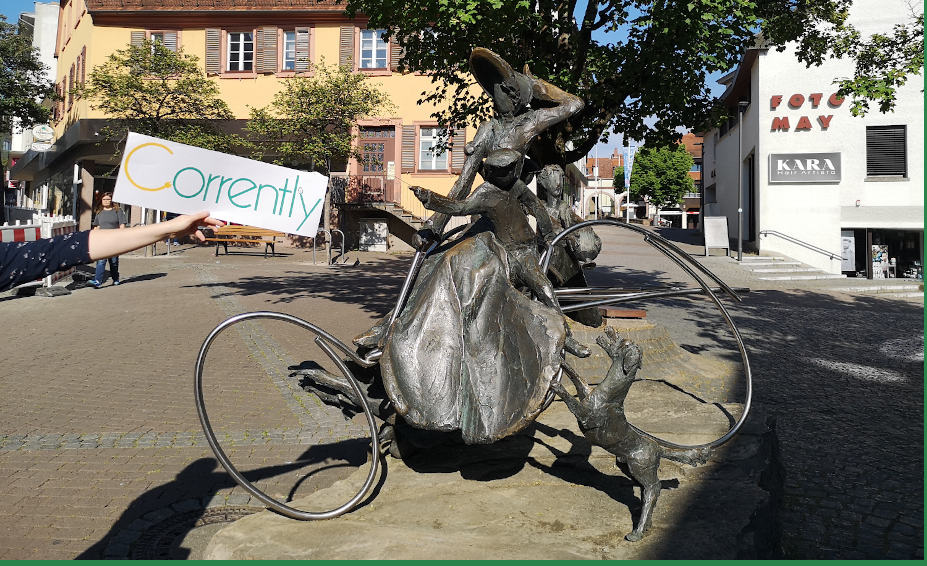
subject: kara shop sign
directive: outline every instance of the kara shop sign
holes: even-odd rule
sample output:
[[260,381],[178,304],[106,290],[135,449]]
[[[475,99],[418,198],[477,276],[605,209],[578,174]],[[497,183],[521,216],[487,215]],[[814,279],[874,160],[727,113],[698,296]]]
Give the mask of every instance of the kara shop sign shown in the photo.
[[296,170],[130,132],[128,137],[113,196],[116,202],[184,214],[209,210],[213,216],[222,220],[299,235],[315,237],[321,217],[328,179],[319,173]]
[[802,153],[798,154],[769,154],[769,183],[818,183],[839,182],[841,178],[841,153]]
[[[771,131],[808,131],[814,129],[826,130],[830,125],[834,114],[827,114],[826,110],[840,107],[844,103],[844,98],[838,97],[836,93],[831,94],[825,101],[823,93],[813,93],[806,96],[802,94],[793,94],[786,100],[783,95],[772,95],[770,101],[770,109],[775,112],[784,105],[793,110],[802,110],[809,113],[797,118],[793,115],[776,116],[772,118]],[[817,116],[811,113],[817,110]]]

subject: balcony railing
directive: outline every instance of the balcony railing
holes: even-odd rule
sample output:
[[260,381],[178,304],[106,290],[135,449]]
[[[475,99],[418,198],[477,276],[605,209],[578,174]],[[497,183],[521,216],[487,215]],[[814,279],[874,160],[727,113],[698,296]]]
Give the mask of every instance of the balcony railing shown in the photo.
[[365,204],[373,206],[392,204],[400,207],[406,212],[422,222],[432,214],[422,204],[408,186],[399,179],[387,179],[386,175],[345,175],[333,174],[331,179],[332,193],[332,202],[350,204]]

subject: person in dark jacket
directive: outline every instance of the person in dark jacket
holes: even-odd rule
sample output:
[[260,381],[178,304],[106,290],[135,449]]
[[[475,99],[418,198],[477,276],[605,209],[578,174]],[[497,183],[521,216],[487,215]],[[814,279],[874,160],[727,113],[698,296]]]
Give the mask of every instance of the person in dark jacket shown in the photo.
[[138,249],[169,237],[181,237],[192,234],[198,241],[205,241],[205,237],[198,230],[199,225],[221,226],[225,223],[209,216],[208,211],[192,215],[183,215],[166,222],[118,230],[94,230],[72,233],[31,242],[16,242],[0,243],[0,293],[21,284],[37,280],[58,271],[65,270],[78,265],[115,256]]

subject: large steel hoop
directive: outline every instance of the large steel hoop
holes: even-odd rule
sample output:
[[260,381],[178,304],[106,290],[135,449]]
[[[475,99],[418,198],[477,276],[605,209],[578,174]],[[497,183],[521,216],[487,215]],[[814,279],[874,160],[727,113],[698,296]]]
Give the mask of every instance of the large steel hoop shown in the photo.
[[737,301],[741,300],[739,295],[712,272],[693,259],[676,245],[662,237],[639,226],[609,219],[600,219],[578,223],[560,232],[552,241],[542,257],[540,263],[542,272],[546,273],[551,260],[553,248],[567,235],[577,230],[598,225],[614,226],[636,232],[644,236],[644,240],[676,264],[695,280],[716,306],[733,334],[742,358],[746,390],[743,414],[725,435],[711,442],[697,445],[685,445],[672,442],[655,436],[630,425],[636,431],[665,447],[680,449],[697,449],[718,447],[731,439],[746,421],[750,412],[752,401],[752,374],[746,349],[741,335],[727,310],[704,280],[694,271],[693,266],[719,284],[721,289]]
[[206,411],[203,392],[203,373],[206,356],[210,347],[221,331],[235,324],[246,320],[263,318],[280,320],[291,323],[306,329],[316,334],[315,341],[349,381],[353,390],[359,399],[364,399],[364,394],[359,383],[341,359],[336,355],[329,342],[333,343],[339,350],[353,354],[348,347],[326,332],[312,324],[297,317],[281,313],[265,311],[259,311],[233,316],[220,324],[208,335],[201,348],[195,365],[195,403],[202,427],[209,445],[224,468],[240,486],[268,507],[290,518],[301,520],[321,520],[337,517],[353,509],[369,491],[377,477],[379,457],[376,447],[377,427],[373,414],[367,403],[362,403],[362,408],[365,414],[371,435],[371,466],[365,483],[353,498],[338,508],[323,512],[309,512],[296,509],[271,498],[246,479],[233,465],[220,446],[213,431]]

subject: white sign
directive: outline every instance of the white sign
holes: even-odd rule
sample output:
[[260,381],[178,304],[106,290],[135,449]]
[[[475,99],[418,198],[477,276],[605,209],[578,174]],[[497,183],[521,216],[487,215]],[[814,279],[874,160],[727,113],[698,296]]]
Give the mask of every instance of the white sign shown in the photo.
[[31,151],[42,152],[48,151],[51,148],[52,144],[48,143],[44,143],[34,142],[31,146]]
[[33,137],[37,140],[41,142],[47,142],[52,140],[54,136],[54,130],[48,125],[39,125],[34,127],[32,131]]
[[241,224],[311,237],[316,235],[322,213],[328,178],[316,172],[300,171],[134,133],[129,133],[112,199],[121,203],[184,214],[208,210],[216,218]]

